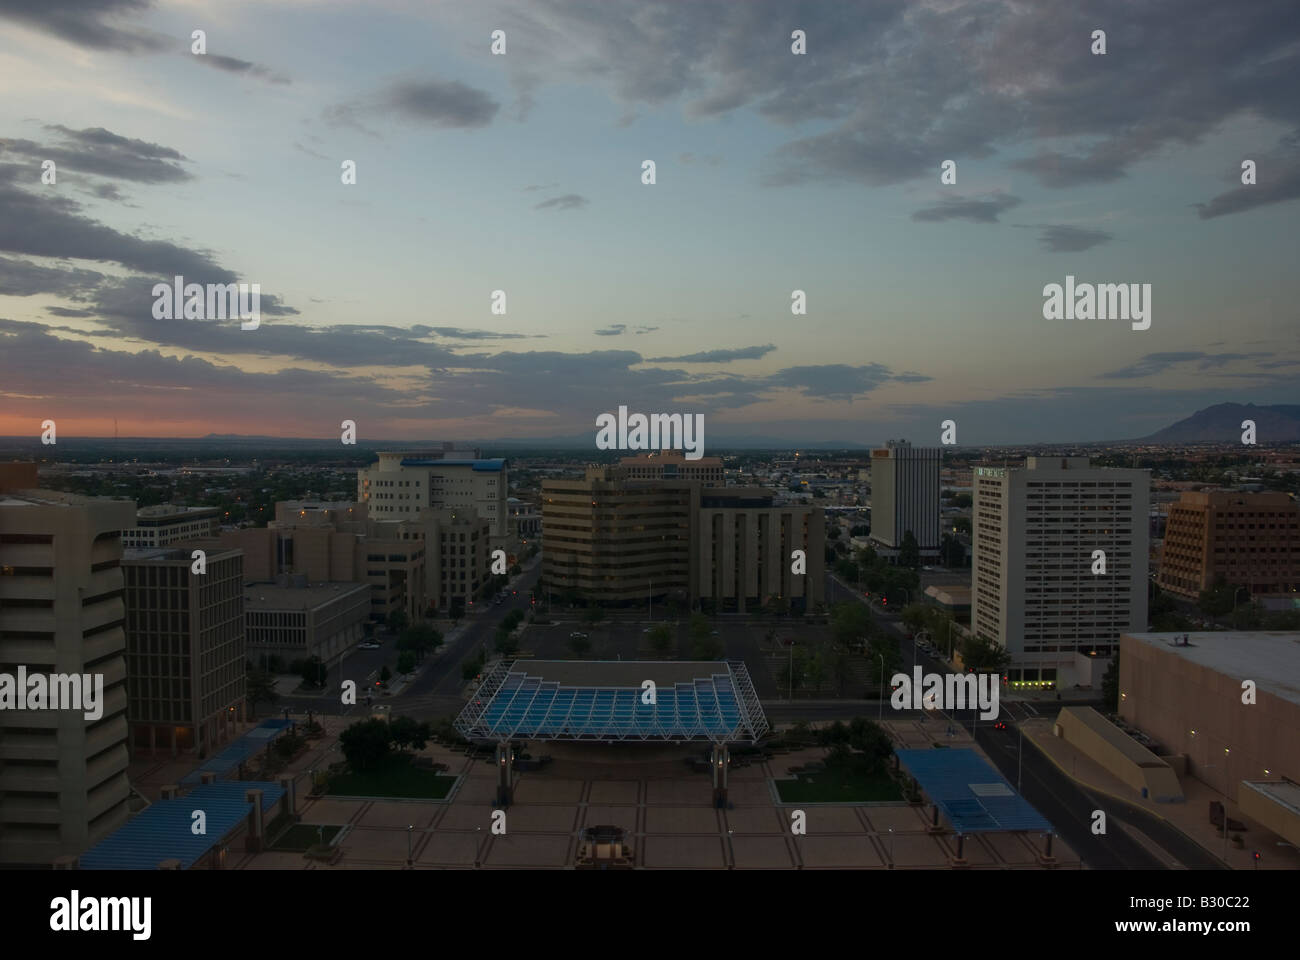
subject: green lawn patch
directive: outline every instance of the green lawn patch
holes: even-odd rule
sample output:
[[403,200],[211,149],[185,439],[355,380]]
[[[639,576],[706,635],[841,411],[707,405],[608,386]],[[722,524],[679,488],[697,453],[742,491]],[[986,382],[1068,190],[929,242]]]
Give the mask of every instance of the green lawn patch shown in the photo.
[[283,852],[305,852],[320,842],[322,834],[326,845],[332,844],[333,838],[344,828],[335,825],[320,826],[299,823],[291,827],[272,845],[270,849]]
[[337,796],[388,797],[396,798],[441,800],[446,798],[457,778],[437,774],[430,770],[412,767],[409,756],[391,756],[379,766],[367,771],[351,771],[331,776],[325,793]]
[[884,771],[872,775],[855,772],[849,769],[832,768],[804,775],[792,780],[777,780],[776,786],[782,802],[790,803],[845,802],[879,802],[900,801],[904,799],[900,786]]

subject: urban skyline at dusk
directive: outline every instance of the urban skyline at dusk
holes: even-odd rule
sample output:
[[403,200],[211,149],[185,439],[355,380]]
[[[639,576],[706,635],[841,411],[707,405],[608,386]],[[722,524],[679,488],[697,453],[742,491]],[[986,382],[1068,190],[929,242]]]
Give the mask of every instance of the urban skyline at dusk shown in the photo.
[[[704,415],[711,437],[770,437],[865,445],[898,435],[937,443],[941,420],[956,420],[958,444],[1136,439],[1218,402],[1287,403],[1300,393],[1294,300],[1288,289],[1300,183],[1294,5],[1263,4],[1249,14],[1213,3],[1055,10],[1012,4],[442,4],[119,2],[82,15],[65,3],[0,5],[0,68],[11,94],[0,107],[0,435],[36,435],[47,418],[66,436],[332,435],[351,418],[362,442],[456,436],[478,439],[596,435],[596,416],[619,407]],[[254,331],[224,320],[153,319],[151,288],[180,274],[187,282],[259,284],[263,319]],[[1150,285],[1150,329],[1114,319],[1044,320],[1044,287],[1067,282]],[[1105,55],[1091,52],[1093,30],[1109,28]],[[791,314],[792,291],[806,293],[807,315]],[[1256,183],[1241,184],[1242,160],[1257,163]],[[793,30],[806,33],[807,54],[792,54]],[[505,55],[491,53],[492,31],[505,31]],[[204,30],[206,54],[191,53],[193,30]],[[656,162],[656,183],[642,184],[643,160]],[[508,296],[505,315],[491,312],[495,290]],[[56,163],[56,183],[41,182],[45,160]],[[355,161],[355,184],[341,182],[344,161]]]

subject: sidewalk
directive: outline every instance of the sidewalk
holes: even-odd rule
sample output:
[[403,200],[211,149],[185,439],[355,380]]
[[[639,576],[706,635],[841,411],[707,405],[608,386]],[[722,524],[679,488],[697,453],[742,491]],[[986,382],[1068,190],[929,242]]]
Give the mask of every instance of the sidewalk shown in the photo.
[[1218,791],[1189,775],[1179,779],[1186,798],[1184,803],[1160,803],[1142,798],[1134,790],[1068,743],[1053,735],[1054,715],[1021,722],[1025,738],[1031,741],[1064,773],[1085,789],[1114,798],[1139,808],[1163,820],[1234,870],[1256,870],[1252,854],[1259,850],[1261,857],[1258,869],[1293,870],[1300,868],[1300,851],[1275,845],[1280,838],[1241,814],[1235,803],[1227,803],[1227,816],[1245,823],[1248,829],[1242,832],[1245,842],[1240,849],[1231,842],[1232,830],[1225,851],[1223,831],[1209,822],[1208,813],[1209,801],[1224,799]]

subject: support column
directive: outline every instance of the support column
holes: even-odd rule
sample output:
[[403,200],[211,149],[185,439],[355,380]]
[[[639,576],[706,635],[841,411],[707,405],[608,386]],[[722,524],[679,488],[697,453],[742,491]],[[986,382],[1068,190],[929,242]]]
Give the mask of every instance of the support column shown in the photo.
[[931,803],[931,821],[927,828],[927,833],[934,834],[939,834],[943,833],[943,828],[939,821],[939,809],[937,804]]
[[1052,852],[1052,846],[1053,834],[1049,832],[1044,835],[1045,842],[1043,851],[1039,858],[1040,864],[1045,867],[1050,868],[1057,866],[1057,861]]
[[963,834],[959,833],[956,836],[957,845],[955,854],[951,861],[951,866],[955,869],[970,866],[964,856],[964,842],[965,838]]
[[245,800],[253,805],[248,817],[248,830],[246,838],[246,849],[250,852],[261,852],[264,838],[264,829],[262,803],[263,799],[263,791],[259,789],[245,791]]
[[714,743],[712,748],[711,763],[713,778],[713,800],[715,808],[724,809],[728,808],[728,786],[729,750],[726,744],[720,743]]
[[509,807],[512,801],[512,778],[514,755],[510,742],[503,741],[497,745],[496,754],[496,761],[498,772],[497,805],[503,809]]

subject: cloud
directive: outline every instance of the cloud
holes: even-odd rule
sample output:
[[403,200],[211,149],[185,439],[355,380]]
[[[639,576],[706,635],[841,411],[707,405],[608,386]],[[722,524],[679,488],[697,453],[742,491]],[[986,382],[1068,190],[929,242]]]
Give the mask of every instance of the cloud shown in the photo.
[[277,84],[290,84],[291,80],[283,75],[275,73],[269,69],[251,62],[227,56],[213,54],[193,55],[193,61],[227,72],[245,75]]
[[933,206],[916,211],[911,215],[914,221],[934,222],[962,219],[978,223],[997,223],[1001,214],[1021,203],[1021,198],[1001,192],[995,192],[984,199],[949,197],[942,198]]
[[369,133],[357,117],[378,112],[441,129],[470,129],[490,125],[501,106],[485,92],[456,81],[424,79],[396,81],[370,97],[329,107],[324,112],[325,120],[335,125],[352,126]]
[[633,331],[635,335],[642,335],[660,330],[660,326],[639,326]]
[[689,355],[674,357],[662,357],[650,358],[645,362],[713,363],[728,363],[735,360],[750,359],[757,359],[777,349],[773,344],[761,346],[753,346],[735,349],[720,349],[695,353]]
[[627,328],[627,324],[613,324],[608,327],[593,331],[594,335],[599,336],[617,336],[623,334]]
[[1040,245],[1050,252],[1079,252],[1109,242],[1114,236],[1107,232],[1082,228],[1066,225],[1039,225],[1042,230],[1039,240]]
[[0,295],[15,296],[28,296],[47,293],[75,299],[84,299],[105,280],[104,274],[84,269],[62,269],[43,266],[29,261],[0,257]]
[[583,207],[589,203],[588,199],[580,195],[574,194],[568,194],[549,199],[535,205],[535,209],[545,209],[549,208],[562,209],[574,209]]
[[[1275,150],[1261,152],[1253,157],[1246,157],[1256,161],[1256,184],[1240,185],[1216,196],[1206,203],[1195,204],[1200,219],[1205,220],[1244,212],[1267,205],[1300,199],[1300,133],[1293,133],[1282,138]],[[1228,175],[1239,184],[1242,170],[1238,166]]]
[[1148,354],[1128,366],[1098,375],[1103,379],[1138,379],[1155,375],[1185,364],[1196,363],[1198,371],[1205,371],[1219,368],[1233,362],[1269,357],[1272,353],[1232,353],[1210,354],[1199,351],[1184,351],[1182,352],[1165,352]]
[[154,0],[0,0],[0,19],[8,19],[50,34],[73,44],[91,49],[121,52],[153,52],[165,49],[179,42],[151,31],[123,29],[105,22],[148,11]]
[[46,308],[47,313],[57,316],[67,318],[87,318],[95,316],[94,312],[89,310],[75,309],[53,306]]
[[513,333],[502,333],[491,331],[475,330],[453,327],[418,327],[412,327],[412,332],[418,335],[425,331],[447,339],[472,340],[525,339],[541,337],[546,335],[532,335]]
[[50,125],[45,128],[58,134],[64,142],[51,145],[20,139],[0,140],[0,152],[13,154],[37,163],[47,159],[54,161],[59,171],[72,170],[110,179],[149,184],[172,183],[192,180],[194,176],[178,164],[188,159],[174,149],[144,140],[127,138],[102,128],[75,130],[59,125]]
[[[831,364],[796,366],[783,369],[763,380],[766,386],[793,389],[809,397],[822,401],[851,402],[854,397],[869,393],[885,383],[900,378],[892,374],[888,367],[877,363],[863,365]],[[923,382],[931,379],[917,374],[907,374],[905,382]]]

